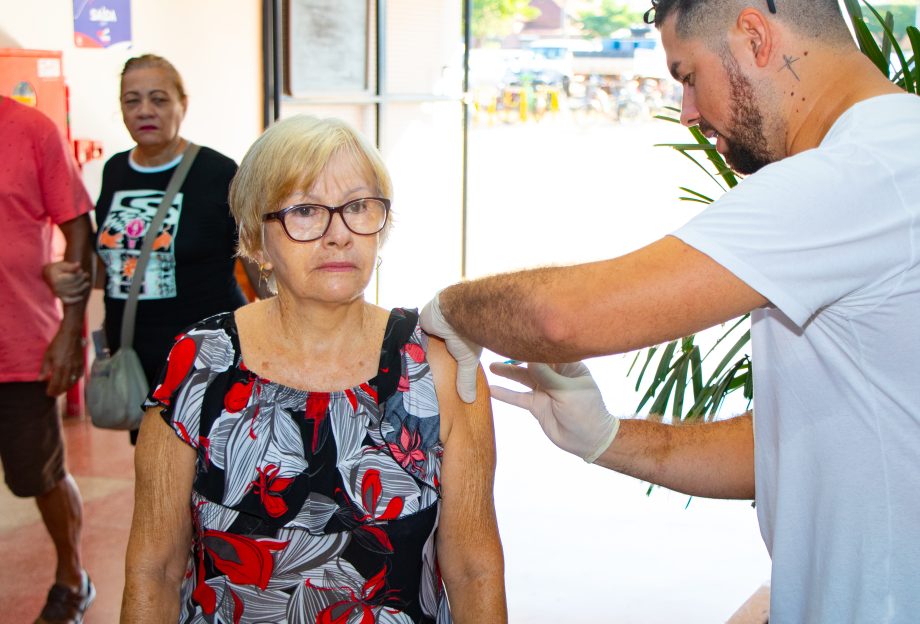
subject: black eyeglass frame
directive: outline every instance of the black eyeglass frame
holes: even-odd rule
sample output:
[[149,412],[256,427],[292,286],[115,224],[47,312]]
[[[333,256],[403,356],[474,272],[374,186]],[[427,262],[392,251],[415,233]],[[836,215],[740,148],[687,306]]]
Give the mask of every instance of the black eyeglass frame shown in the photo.
[[[336,207],[313,203],[304,203],[291,205],[274,212],[262,214],[262,222],[276,220],[280,222],[287,237],[294,242],[310,242],[321,239],[326,235],[336,213],[340,215],[343,223],[348,230],[356,235],[367,236],[376,234],[383,230],[388,221],[391,204],[391,199],[378,197],[361,197]],[[329,214],[329,218],[323,232],[316,237],[304,240],[298,239],[291,235],[286,226],[285,217],[290,211],[303,207],[324,208]],[[346,207],[365,200],[376,200],[383,204],[385,211],[385,215],[380,228],[373,232],[357,232],[350,227],[343,211]]]

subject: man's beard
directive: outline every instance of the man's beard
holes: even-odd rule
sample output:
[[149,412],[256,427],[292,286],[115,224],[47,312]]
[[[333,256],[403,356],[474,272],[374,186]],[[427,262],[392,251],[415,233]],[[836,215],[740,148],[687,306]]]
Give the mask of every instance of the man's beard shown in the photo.
[[732,116],[731,121],[731,138],[721,135],[727,146],[725,160],[734,171],[741,174],[751,174],[776,160],[769,151],[764,129],[764,118],[756,105],[753,85],[742,73],[736,60],[726,50],[721,54],[723,65],[729,77]]

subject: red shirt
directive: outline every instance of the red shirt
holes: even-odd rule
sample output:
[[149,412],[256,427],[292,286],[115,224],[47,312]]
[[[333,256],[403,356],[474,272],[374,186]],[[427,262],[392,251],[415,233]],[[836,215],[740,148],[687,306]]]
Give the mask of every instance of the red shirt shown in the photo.
[[93,206],[83,184],[69,145],[51,120],[39,111],[3,96],[0,100],[0,382],[24,382],[37,380],[45,350],[58,329],[61,317],[56,299],[42,278],[42,267],[51,260],[53,225],[63,223],[89,212]]

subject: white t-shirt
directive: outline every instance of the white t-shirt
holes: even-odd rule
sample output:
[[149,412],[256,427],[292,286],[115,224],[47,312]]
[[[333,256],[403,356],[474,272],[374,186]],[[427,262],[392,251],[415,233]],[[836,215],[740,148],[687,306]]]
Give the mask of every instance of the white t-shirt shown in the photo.
[[838,119],[819,147],[775,163],[751,176],[673,235],[716,260],[771,302],[752,313],[752,354],[754,367],[756,500],[762,534],[773,559],[770,623],[920,623],[920,97],[902,94],[877,97],[857,104]]

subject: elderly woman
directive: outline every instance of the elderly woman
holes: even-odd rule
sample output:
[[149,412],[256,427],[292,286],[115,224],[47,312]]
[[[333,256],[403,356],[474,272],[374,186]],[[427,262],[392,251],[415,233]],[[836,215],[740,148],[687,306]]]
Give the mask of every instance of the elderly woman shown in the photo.
[[493,506],[494,439],[488,395],[482,374],[477,401],[468,406],[455,394],[453,362],[441,341],[422,334],[414,309],[384,310],[363,300],[388,223],[392,183],[377,151],[350,127],[339,121],[296,116],[272,127],[250,148],[232,185],[230,203],[240,226],[241,254],[257,261],[274,282],[278,296],[203,320],[178,336],[148,403],[137,452],[136,505],[127,556],[122,622],[314,622],[319,623],[506,622],[503,559]]
[[[106,343],[113,354],[120,347],[122,315],[144,239],[149,235],[155,237],[152,255],[146,270],[137,309],[133,346],[139,357],[149,385],[153,385],[175,335],[193,322],[222,311],[231,311],[247,303],[233,274],[238,231],[227,202],[230,183],[237,169],[235,161],[212,149],[202,146],[159,231],[148,231],[171,177],[190,142],[179,133],[189,103],[182,78],[174,66],[163,57],[147,54],[127,60],[121,73],[120,100],[123,122],[135,144],[130,150],[114,154],[105,165],[95,215],[97,225],[96,250],[101,261],[97,286],[104,289]],[[64,301],[89,283],[76,264],[58,263],[59,271],[48,278]],[[131,442],[135,442],[137,431],[131,431]]]

